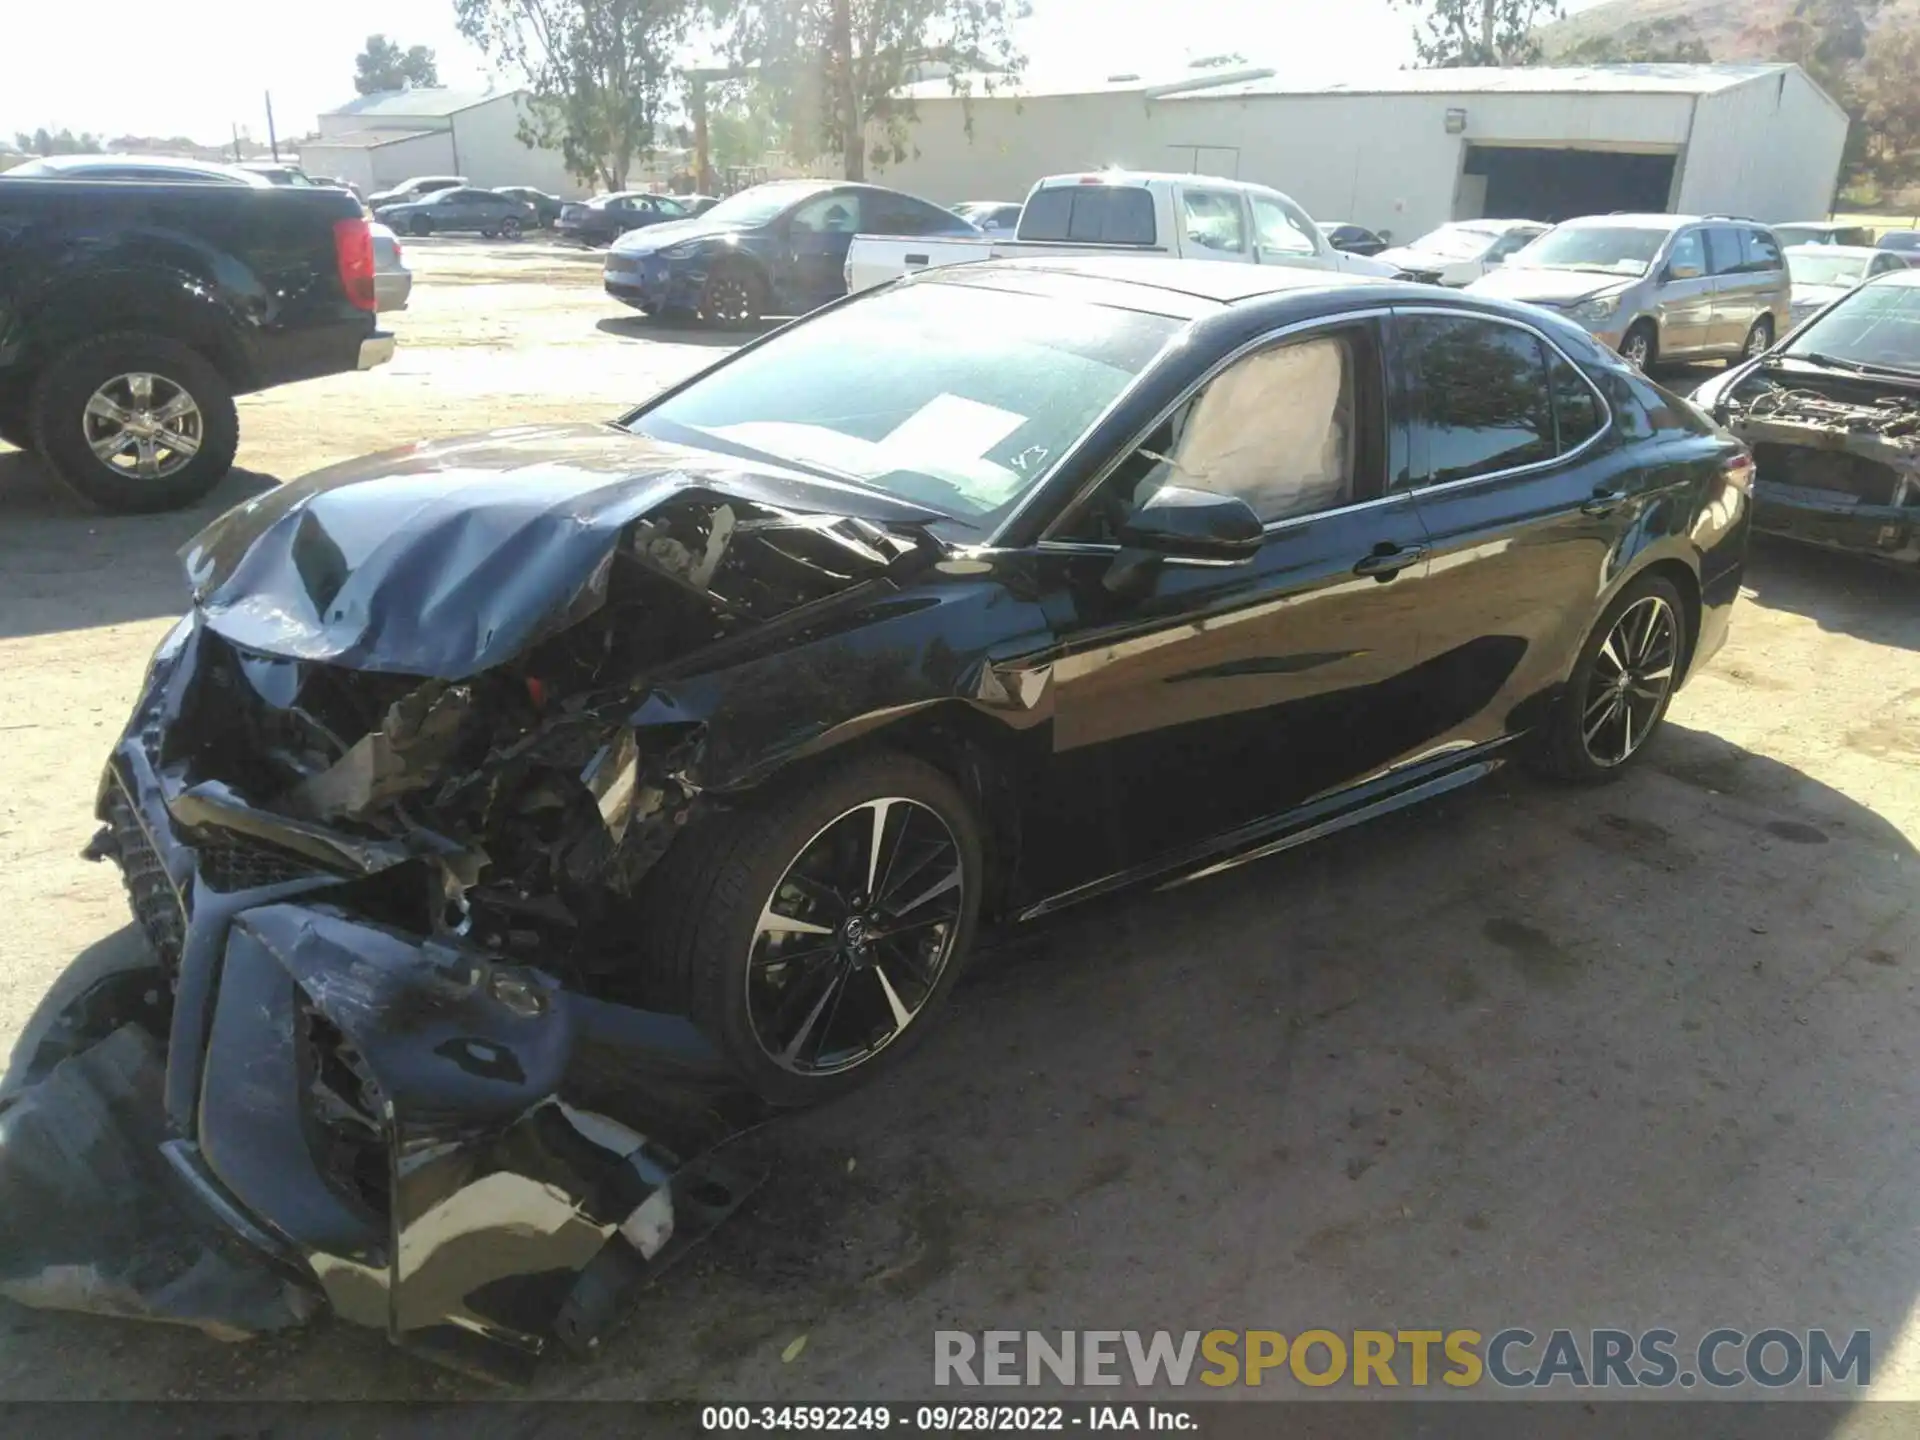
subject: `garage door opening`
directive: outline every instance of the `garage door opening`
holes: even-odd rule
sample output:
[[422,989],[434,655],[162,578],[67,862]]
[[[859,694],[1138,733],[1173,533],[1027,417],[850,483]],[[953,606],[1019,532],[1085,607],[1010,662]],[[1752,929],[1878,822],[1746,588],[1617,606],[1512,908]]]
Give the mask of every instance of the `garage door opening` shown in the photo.
[[1669,206],[1677,155],[1474,145],[1468,147],[1456,218],[1514,218],[1556,222],[1579,216],[1617,212],[1665,212]]

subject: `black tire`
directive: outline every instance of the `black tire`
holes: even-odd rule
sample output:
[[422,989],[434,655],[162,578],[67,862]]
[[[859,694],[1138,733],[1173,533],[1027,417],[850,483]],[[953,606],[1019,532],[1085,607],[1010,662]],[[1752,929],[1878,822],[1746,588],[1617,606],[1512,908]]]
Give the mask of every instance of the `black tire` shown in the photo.
[[[1587,637],[1545,731],[1530,756],[1536,770],[1558,780],[1584,784],[1606,783],[1617,778],[1640,759],[1662,722],[1688,664],[1692,642],[1687,608],[1677,587],[1662,575],[1648,574],[1629,584],[1608,606]],[[1652,599],[1664,604],[1673,621],[1673,648],[1670,677],[1657,704],[1640,726],[1638,741],[1627,731],[1629,750],[1624,759],[1609,761],[1597,758],[1585,735],[1590,710],[1605,701],[1611,662],[1600,659],[1622,618]]]
[[434,230],[434,224],[430,217],[422,215],[417,215],[410,218],[407,223],[407,233],[414,237],[423,237],[430,236]]
[[734,261],[717,265],[709,274],[702,291],[698,314],[703,323],[724,328],[748,328],[758,323],[763,316],[767,299],[766,285],[759,272],[745,263]]
[[1756,358],[1772,346],[1775,338],[1774,323],[1771,315],[1762,315],[1754,323],[1747,336],[1741,355],[1730,359],[1729,366],[1737,366],[1750,359]]
[[519,218],[510,216],[502,221],[499,232],[502,237],[509,240],[516,240],[520,238],[524,228],[523,223]]
[[480,233],[483,238],[491,239],[498,238],[500,232],[497,227],[482,227]]
[[[771,1104],[792,1108],[823,1102],[901,1062],[931,1026],[964,965],[977,922],[984,870],[980,828],[958,788],[941,772],[916,758],[876,752],[772,790],[737,809],[703,815],[684,832],[645,883],[641,906],[648,928],[642,937],[650,1004],[685,1012],[717,1044],[748,1086]],[[798,1073],[778,1062],[757,1037],[749,1007],[748,985],[761,917],[792,866],[815,840],[855,809],[885,797],[901,797],[937,814],[956,847],[962,877],[961,896],[942,967],[912,1017],[873,1053],[834,1073]]]
[[[1657,363],[1659,356],[1658,331],[1651,321],[1642,319],[1634,322],[1623,336],[1620,349],[1621,356],[1644,372],[1649,370]],[[1644,342],[1644,352],[1641,358],[1635,359],[1637,342]]]
[[[97,337],[61,353],[41,376],[32,396],[31,417],[34,446],[58,476],[78,496],[104,510],[121,513],[148,513],[182,508],[206,496],[230,470],[237,449],[238,423],[231,387],[210,360],[175,340],[139,332],[119,332]],[[132,373],[150,374],[190,397],[199,414],[199,447],[181,467],[158,477],[142,477],[109,464],[94,453],[88,438],[87,408],[95,393],[118,377]]]

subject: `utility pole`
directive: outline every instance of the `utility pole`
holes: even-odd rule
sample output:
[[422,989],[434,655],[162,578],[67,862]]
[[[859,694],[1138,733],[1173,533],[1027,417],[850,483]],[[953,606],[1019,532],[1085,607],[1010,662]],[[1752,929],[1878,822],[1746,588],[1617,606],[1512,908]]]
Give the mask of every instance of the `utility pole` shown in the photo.
[[240,139],[237,122],[230,122],[232,129],[232,144],[235,164],[239,164],[242,159]]
[[270,91],[266,91],[265,97],[266,116],[272,157],[275,162],[279,161],[276,132]]

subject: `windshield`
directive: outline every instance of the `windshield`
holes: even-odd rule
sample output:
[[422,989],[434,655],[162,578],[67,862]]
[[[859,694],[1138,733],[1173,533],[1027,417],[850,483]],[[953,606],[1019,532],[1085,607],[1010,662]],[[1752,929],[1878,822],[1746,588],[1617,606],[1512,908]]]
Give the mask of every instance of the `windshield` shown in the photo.
[[1920,372],[1920,285],[1879,283],[1868,284],[1850,293],[1796,335],[1783,352],[1788,355],[1824,355],[1847,361]]
[[799,201],[816,192],[813,188],[783,185],[755,186],[729,197],[706,211],[704,217],[716,223],[743,226],[755,226],[767,223]]
[[1171,318],[958,284],[916,284],[877,293],[789,329],[632,418],[631,429],[674,442],[741,449],[848,478],[952,517],[968,530],[982,530],[1040,482],[1181,327]]
[[1854,285],[1863,280],[1871,257],[1790,252],[1787,257],[1792,282],[1799,285],[1822,286]]
[[1406,248],[1409,252],[1452,260],[1477,259],[1493,246],[1500,237],[1498,232],[1482,228],[1458,225],[1443,226],[1413,242]]
[[1668,232],[1652,228],[1595,226],[1564,226],[1550,232],[1519,251],[1507,262],[1511,268],[1547,268],[1583,270],[1622,275],[1643,276],[1667,239]]

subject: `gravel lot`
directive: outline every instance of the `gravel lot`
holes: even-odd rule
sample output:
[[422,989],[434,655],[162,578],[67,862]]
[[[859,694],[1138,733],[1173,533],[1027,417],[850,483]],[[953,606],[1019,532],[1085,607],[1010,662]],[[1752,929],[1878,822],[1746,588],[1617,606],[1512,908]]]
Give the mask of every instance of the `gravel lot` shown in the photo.
[[[1202,885],[1112,904],[980,959],[946,1023],[897,1079],[757,1138],[777,1174],[745,1211],[651,1291],[595,1364],[547,1366],[535,1393],[586,1397],[821,1398],[925,1395],[935,1328],[1527,1328],[1670,1327],[1689,1341],[1713,1326],[1873,1329],[1875,1393],[1920,1398],[1920,1338],[1906,1335],[1920,1285],[1919,999],[1920,579],[1768,544],[1756,549],[1731,644],[1680,700],[1649,764],[1617,787],[1575,794],[1514,776]],[[0,446],[0,1035],[9,1045],[62,971],[105,948],[134,944],[114,871],[80,861],[99,764],[129,705],[147,653],[185,602],[173,549],[217,510],[280,478],[394,443],[498,425],[605,416],[713,357],[716,338],[659,329],[601,295],[597,258],[551,247],[408,242],[418,280],[392,365],[243,399],[240,470],[201,511],[135,520],[83,515],[24,456]],[[157,1328],[0,1307],[0,1397],[436,1397],[479,1392],[344,1324],[242,1347]]]

